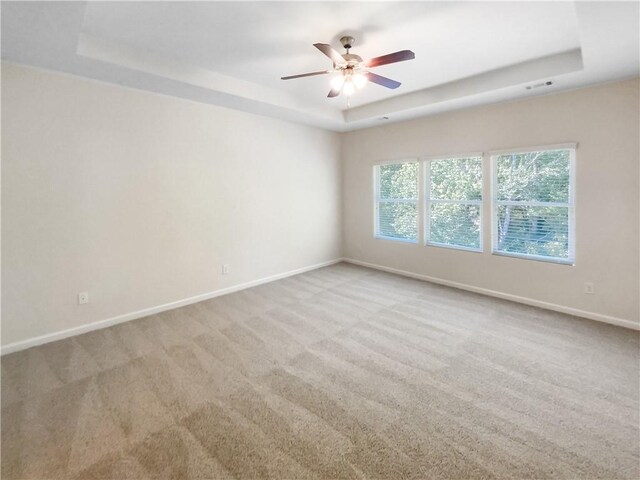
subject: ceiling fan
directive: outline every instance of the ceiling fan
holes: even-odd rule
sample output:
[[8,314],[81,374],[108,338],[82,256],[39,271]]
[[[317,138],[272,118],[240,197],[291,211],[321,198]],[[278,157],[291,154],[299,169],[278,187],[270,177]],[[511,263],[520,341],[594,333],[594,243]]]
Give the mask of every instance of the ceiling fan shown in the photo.
[[365,61],[359,56],[349,52],[355,41],[354,37],[344,36],[339,40],[346,50],[346,54],[341,55],[328,44],[317,43],[313,45],[333,61],[333,69],[296,75],[280,77],[284,80],[327,74],[336,74],[331,81],[331,89],[327,97],[335,97],[342,93],[348,97],[354,93],[356,89],[362,88],[368,81],[392,89],[398,88],[402,83],[370,72],[366,69],[384,65],[414,59],[416,54],[408,49],[370,59]]

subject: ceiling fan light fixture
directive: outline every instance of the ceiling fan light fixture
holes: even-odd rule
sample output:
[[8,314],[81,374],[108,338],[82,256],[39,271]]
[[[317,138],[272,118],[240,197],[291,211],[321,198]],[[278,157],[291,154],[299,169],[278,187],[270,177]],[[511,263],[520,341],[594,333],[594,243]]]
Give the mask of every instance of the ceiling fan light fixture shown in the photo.
[[369,71],[370,68],[415,59],[415,54],[409,50],[404,50],[372,58],[366,61],[357,55],[349,52],[355,40],[353,37],[346,36],[339,39],[347,52],[341,55],[328,44],[318,43],[312,44],[325,55],[332,60],[333,65],[332,69],[282,77],[280,78],[284,80],[328,74],[333,74],[330,83],[332,88],[327,96],[329,98],[334,98],[342,94],[349,97],[358,89],[362,89],[369,81],[390,89],[397,89],[402,83],[376,74]]

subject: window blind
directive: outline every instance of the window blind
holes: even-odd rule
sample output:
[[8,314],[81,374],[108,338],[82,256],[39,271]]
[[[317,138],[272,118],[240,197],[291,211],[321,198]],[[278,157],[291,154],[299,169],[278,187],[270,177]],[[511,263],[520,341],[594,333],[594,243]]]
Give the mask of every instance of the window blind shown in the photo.
[[492,163],[494,181],[493,230],[493,252],[516,256],[571,263],[574,261],[574,227],[573,168],[574,149],[561,149],[506,153],[494,156]]
[[375,167],[375,189],[376,193],[375,204],[375,231],[376,237],[413,242],[417,242],[418,224],[418,162],[404,162],[403,163],[379,165]]
[[451,247],[481,251],[482,197],[482,156],[473,156],[461,158],[450,158],[431,160],[426,161],[425,176],[425,238],[428,245]]

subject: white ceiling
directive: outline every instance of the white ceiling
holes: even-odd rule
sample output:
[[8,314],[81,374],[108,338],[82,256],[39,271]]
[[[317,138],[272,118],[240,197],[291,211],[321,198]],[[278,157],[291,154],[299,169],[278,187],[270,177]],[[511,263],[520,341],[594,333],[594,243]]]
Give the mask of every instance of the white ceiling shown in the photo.
[[[639,2],[173,2],[2,2],[2,56],[4,60],[75,74],[122,85],[342,131],[380,124],[383,115],[395,121],[474,105],[548,93],[640,74]],[[332,62],[313,47],[313,43],[330,43],[341,52],[339,37],[348,33],[357,39],[351,52],[367,58],[409,48],[417,54],[415,60],[375,68],[375,72],[403,83],[396,91],[370,83],[352,97],[349,108],[344,97],[327,98],[329,76],[282,81],[281,76],[328,69]],[[525,85],[552,80],[554,85],[527,91]]]

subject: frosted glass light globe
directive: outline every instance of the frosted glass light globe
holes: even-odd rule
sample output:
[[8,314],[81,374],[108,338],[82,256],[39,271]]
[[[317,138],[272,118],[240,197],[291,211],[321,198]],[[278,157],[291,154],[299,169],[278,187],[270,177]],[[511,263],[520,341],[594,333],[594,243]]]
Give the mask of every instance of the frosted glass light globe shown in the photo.
[[355,90],[355,87],[353,82],[350,78],[346,80],[345,80],[344,84],[342,88],[342,93],[346,95],[347,96],[349,96],[353,94]]
[[356,88],[361,89],[365,86],[367,82],[367,78],[364,74],[360,73],[357,73],[352,76],[354,85],[355,84]]
[[342,89],[343,85],[345,82],[345,78],[342,74],[338,74],[331,79],[330,84],[332,88],[333,89],[338,91]]

